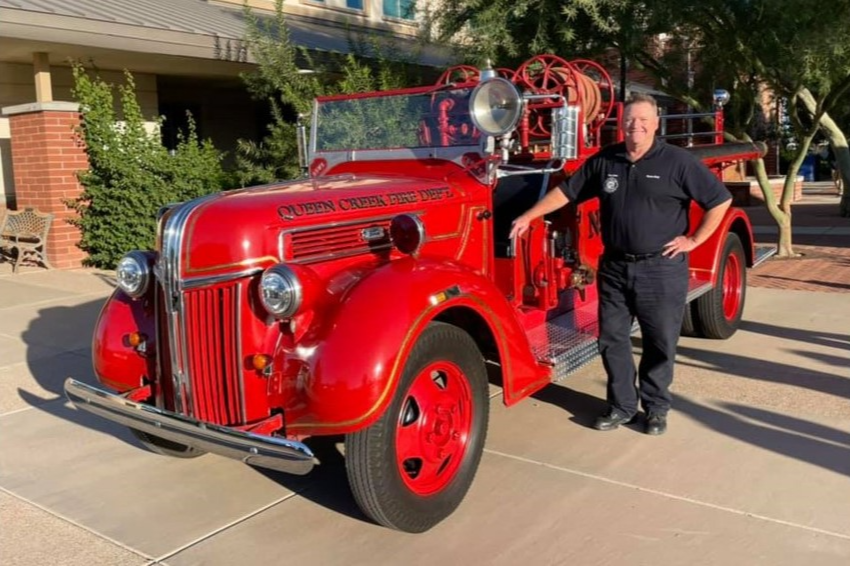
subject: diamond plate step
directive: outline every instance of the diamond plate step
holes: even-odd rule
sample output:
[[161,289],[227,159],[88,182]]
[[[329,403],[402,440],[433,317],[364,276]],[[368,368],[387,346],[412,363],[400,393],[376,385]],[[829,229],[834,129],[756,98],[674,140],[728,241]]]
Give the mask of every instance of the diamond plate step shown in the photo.
[[559,316],[529,331],[528,335],[534,354],[540,363],[553,367],[553,381],[559,381],[592,360],[598,355],[596,305],[586,305],[568,313]]

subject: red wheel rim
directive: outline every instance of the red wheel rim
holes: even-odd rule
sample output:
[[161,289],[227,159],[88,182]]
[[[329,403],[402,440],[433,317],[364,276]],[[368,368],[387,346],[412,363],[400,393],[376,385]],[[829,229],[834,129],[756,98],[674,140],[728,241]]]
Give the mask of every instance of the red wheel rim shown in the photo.
[[727,321],[732,321],[736,318],[741,304],[742,288],[742,281],[739,256],[734,253],[730,253],[726,259],[723,276],[723,286],[722,290],[723,298],[723,308],[724,316]]
[[472,395],[469,383],[459,367],[449,361],[438,361],[427,366],[417,375],[406,394],[401,406],[396,435],[396,461],[400,475],[407,487],[417,495],[426,496],[443,490],[454,478],[460,467],[470,439],[472,419]]

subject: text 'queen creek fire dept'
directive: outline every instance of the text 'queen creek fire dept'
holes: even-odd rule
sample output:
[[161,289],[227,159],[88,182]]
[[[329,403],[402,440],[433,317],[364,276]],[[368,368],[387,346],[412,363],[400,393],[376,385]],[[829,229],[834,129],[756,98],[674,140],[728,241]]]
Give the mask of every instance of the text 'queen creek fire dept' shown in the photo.
[[453,191],[447,187],[425,189],[334,199],[321,200],[289,204],[278,207],[278,213],[281,218],[288,220],[299,217],[332,213],[340,211],[386,207],[407,204],[412,204],[445,200],[453,197]]

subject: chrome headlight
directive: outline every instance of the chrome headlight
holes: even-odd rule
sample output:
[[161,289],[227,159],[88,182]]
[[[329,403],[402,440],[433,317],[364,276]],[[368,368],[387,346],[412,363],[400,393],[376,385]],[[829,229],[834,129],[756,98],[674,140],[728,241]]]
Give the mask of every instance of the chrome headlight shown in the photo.
[[139,251],[133,251],[124,256],[118,263],[116,270],[117,281],[119,288],[132,298],[139,298],[144,295],[148,288],[151,276],[151,264],[149,256],[143,252]]
[[301,305],[303,298],[302,285],[293,270],[281,263],[266,270],[262,275],[259,288],[261,301],[268,312],[278,318],[288,318],[295,314]]

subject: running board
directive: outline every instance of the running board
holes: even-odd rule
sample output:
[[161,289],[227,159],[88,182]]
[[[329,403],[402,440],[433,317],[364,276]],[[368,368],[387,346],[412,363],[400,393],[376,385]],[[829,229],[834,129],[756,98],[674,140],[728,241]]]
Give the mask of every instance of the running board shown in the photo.
[[777,250],[776,246],[772,245],[754,245],[754,260],[752,268],[756,267],[771,257],[776,254]]
[[703,277],[699,277],[691,276],[689,279],[689,287],[686,302],[689,303],[712,290],[712,285],[710,281]]

